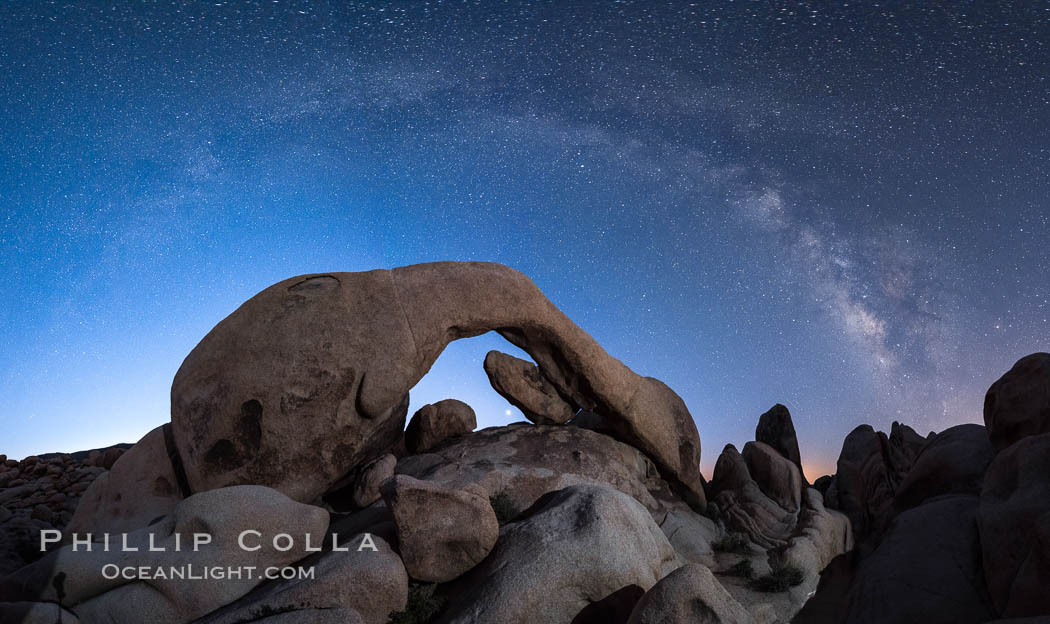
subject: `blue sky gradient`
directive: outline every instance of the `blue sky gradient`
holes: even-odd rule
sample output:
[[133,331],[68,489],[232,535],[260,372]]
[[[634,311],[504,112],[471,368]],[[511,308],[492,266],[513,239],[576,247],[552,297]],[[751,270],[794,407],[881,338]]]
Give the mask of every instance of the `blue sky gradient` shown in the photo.
[[[892,8],[795,3],[664,4],[638,3],[336,3],[283,2],[69,5],[58,3],[10,3],[0,24],[0,270],[0,450],[13,457],[132,441],[168,418],[169,384],[183,357],[212,326],[247,298],[277,280],[307,272],[366,270],[436,260],[490,260],[524,271],[574,320],[635,371],[662,379],[684,397],[699,426],[706,473],[724,444],[751,440],[758,415],[778,401],[791,407],[810,477],[831,469],[844,435],[861,422],[883,429],[900,419],[922,432],[980,420],[984,390],[1020,356],[1050,348],[1050,209],[1049,13],[1038,5]],[[455,343],[413,393],[413,407],[451,396],[473,404],[483,426],[521,419],[489,388],[480,364],[488,348],[513,349],[496,336]]]

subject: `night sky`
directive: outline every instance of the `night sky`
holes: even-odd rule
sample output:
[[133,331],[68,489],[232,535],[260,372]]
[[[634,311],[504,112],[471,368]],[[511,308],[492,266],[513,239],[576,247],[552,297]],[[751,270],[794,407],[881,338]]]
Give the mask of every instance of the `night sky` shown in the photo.
[[[862,422],[884,430],[900,419],[923,433],[963,422],[980,422],[984,392],[1017,358],[1050,346],[1050,3],[850,3],[831,8],[824,3],[332,3],[265,0],[261,2],[128,3],[0,3],[0,398],[0,450],[14,457],[133,441],[168,418],[170,381],[185,355],[215,323],[264,286],[300,273],[368,270],[436,260],[491,260],[523,270],[569,316],[635,371],[663,379],[686,400],[701,433],[705,474],[725,443],[752,440],[758,416],[777,401],[791,408],[810,478],[831,470],[845,434]],[[482,427],[521,419],[489,387],[480,362],[490,347],[519,353],[495,335],[454,343],[413,393],[413,407],[451,396],[474,405]]]

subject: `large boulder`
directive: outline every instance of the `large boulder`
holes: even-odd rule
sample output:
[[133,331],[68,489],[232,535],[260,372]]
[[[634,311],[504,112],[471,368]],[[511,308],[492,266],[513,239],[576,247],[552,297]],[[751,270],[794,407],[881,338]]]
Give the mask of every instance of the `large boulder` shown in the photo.
[[1024,438],[1000,452],[991,463],[985,476],[980,501],[979,524],[985,579],[992,598],[1001,615],[1012,617],[1039,615],[1050,613],[1050,521],[1050,432]]
[[384,500],[391,511],[396,526],[400,552],[409,576],[414,579],[429,582],[446,582],[458,577],[478,564],[493,549],[499,534],[499,525],[485,489],[472,484],[461,490],[448,488],[402,475],[396,475],[382,484],[381,491]]
[[[60,602],[84,622],[149,622],[157,624],[180,624],[192,621],[244,595],[260,581],[242,570],[249,566],[258,571],[286,566],[305,556],[307,538],[316,546],[322,542],[330,519],[326,510],[298,503],[274,490],[260,486],[236,486],[199,493],[180,502],[169,516],[151,526],[126,534],[127,545],[136,551],[115,547],[105,550],[102,543],[94,543],[88,552],[83,545],[65,546],[0,581],[0,600],[49,601]],[[241,568],[242,574],[204,582],[197,578],[179,578],[167,572],[160,576],[155,571],[217,569]],[[112,578],[102,574],[104,566],[136,569],[130,580],[122,574]],[[257,550],[241,548],[238,541],[242,531],[258,531],[257,542],[246,543]],[[281,533],[291,536],[296,546],[284,551],[282,542],[275,545],[272,538]],[[193,534],[208,533],[212,540],[193,550]],[[139,569],[148,570],[148,577],[140,577]]]
[[411,419],[405,432],[405,446],[410,453],[424,453],[452,438],[470,433],[477,427],[475,411],[467,404],[455,399],[445,399],[432,404],[425,405],[416,412]]
[[809,591],[816,589],[820,574],[836,557],[851,550],[854,546],[852,529],[848,519],[842,514],[824,506],[822,496],[814,488],[806,488],[802,511],[799,521],[786,549],[779,555],[781,563],[792,564],[804,572],[803,586]]
[[893,502],[894,495],[910,470],[922,447],[937,436],[931,433],[928,439],[918,435],[912,428],[894,421],[889,436],[866,425],[857,426],[845,439],[837,464],[837,472],[827,485],[824,494],[825,504],[830,508],[842,511],[850,518],[858,545],[867,547],[868,537],[876,537],[884,529],[895,513]]
[[800,469],[795,464],[771,447],[761,442],[748,442],[744,447],[741,455],[747,465],[749,473],[763,493],[787,511],[799,511],[801,503],[802,485]]
[[887,471],[890,482],[895,492],[906,477],[922,449],[939,434],[931,433],[925,438],[908,426],[895,421],[891,425],[890,435],[886,438]]
[[679,568],[662,579],[642,597],[631,614],[627,624],[753,624],[754,620],[749,612],[734,599],[705,566],[692,562]]
[[857,539],[865,537],[872,531],[882,529],[889,516],[888,507],[892,501],[894,490],[891,480],[892,466],[888,465],[886,451],[888,444],[885,434],[875,431],[870,425],[860,425],[845,437],[837,464],[837,469],[834,481],[834,494],[827,499],[832,507],[844,513],[849,518]]
[[765,413],[761,415],[755,432],[755,441],[766,444],[774,449],[782,456],[796,465],[805,484],[806,482],[802,467],[800,452],[795,431],[789,410],[786,406],[778,403]]
[[398,462],[396,472],[458,490],[471,483],[481,485],[492,495],[501,495],[520,511],[530,506],[544,494],[578,484],[607,484],[637,499],[651,512],[658,523],[662,521],[667,509],[666,499],[670,498],[667,484],[660,477],[652,461],[635,448],[604,435],[572,426],[513,424],[480,430],[435,449],[431,453],[406,457]]
[[531,421],[537,424],[563,424],[573,418],[576,412],[558,393],[556,388],[545,378],[535,364],[498,351],[493,350],[488,353],[484,361],[484,369],[494,390],[516,407]]
[[537,622],[571,622],[582,613],[594,612],[595,605],[617,604],[615,612],[601,621],[620,621],[635,607],[631,599],[615,600],[621,597],[638,597],[679,565],[671,546],[645,509],[633,498],[607,486],[577,485],[543,496],[522,520],[502,526],[496,549],[480,564],[449,587],[450,602],[441,623],[452,624],[499,622],[503,624],[531,624]]
[[166,424],[151,431],[117,459],[109,472],[103,473],[93,481],[84,493],[65,531],[67,541],[74,534],[93,534],[130,532],[148,525],[155,520],[170,513],[184,497],[180,480],[169,454],[170,440],[170,425]]
[[1027,356],[1016,362],[1013,367],[991,386],[986,394],[984,406],[984,421],[993,444],[997,450],[1002,450],[1024,437],[1050,432],[1050,353],[1036,353]]
[[996,617],[984,586],[981,569],[976,517],[978,500],[971,496],[943,496],[898,515],[883,534],[882,540],[869,556],[862,559],[855,554],[835,560],[827,583],[823,578],[815,596],[806,604],[793,621],[802,624],[882,624],[887,622],[925,624],[980,624]]
[[676,507],[669,510],[660,524],[661,529],[680,558],[688,562],[699,563],[708,567],[714,567],[716,563],[712,544],[723,536],[723,531],[717,524],[707,517],[697,514],[688,508]]
[[543,376],[572,407],[599,412],[611,433],[647,454],[671,483],[695,505],[705,503],[699,468],[700,442],[695,424],[682,399],[659,380],[639,376],[613,357],[551,303],[527,277],[507,267],[491,263],[444,262],[365,272],[304,275],[280,282],[257,294],[213,328],[185,359],[172,384],[171,407],[175,444],[185,466],[190,489],[195,492],[238,483],[256,483],[273,487],[300,501],[313,501],[353,468],[394,445],[402,434],[409,390],[423,377],[449,342],[495,330],[532,357]]
[[996,451],[991,444],[985,427],[974,424],[963,424],[944,430],[922,448],[909,471],[895,493],[895,504],[898,509],[909,509],[937,496],[951,494],[979,495],[985,472]]
[[229,605],[198,620],[195,624],[236,624],[255,621],[258,613],[279,613],[294,605],[298,618],[289,621],[315,622],[313,618],[323,611],[352,611],[361,624],[387,624],[391,612],[405,609],[408,592],[408,578],[402,561],[386,541],[376,535],[359,535],[346,539],[341,537],[339,547],[348,548],[350,552],[326,551],[300,561],[296,565],[313,571],[313,579],[292,578],[269,581]]
[[[711,483],[712,497],[720,509],[726,525],[730,530],[746,534],[752,542],[766,549],[786,546],[798,520],[799,508],[797,504],[798,489],[797,470],[790,462],[771,451],[785,466],[796,471],[794,483],[793,508],[786,508],[765,494],[752,476],[747,463],[732,444],[726,446],[716,462]],[[770,456],[766,453],[759,451],[764,459]],[[778,483],[773,478],[770,483]]]

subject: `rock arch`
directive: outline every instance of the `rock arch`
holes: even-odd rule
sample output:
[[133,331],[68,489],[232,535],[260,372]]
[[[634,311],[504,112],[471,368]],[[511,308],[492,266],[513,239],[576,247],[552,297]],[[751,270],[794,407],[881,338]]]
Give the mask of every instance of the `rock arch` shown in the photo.
[[172,433],[192,492],[245,483],[268,485],[300,501],[313,501],[351,468],[394,443],[403,430],[409,393],[451,341],[495,331],[529,354],[544,376],[573,407],[600,412],[610,433],[649,455],[665,477],[691,502],[703,505],[704,497],[699,471],[700,441],[694,421],[679,396],[657,379],[639,376],[615,358],[553,305],[526,275],[494,263],[440,262],[364,272],[298,276],[278,283],[257,294],[213,328],[189,354],[175,376],[171,392]]

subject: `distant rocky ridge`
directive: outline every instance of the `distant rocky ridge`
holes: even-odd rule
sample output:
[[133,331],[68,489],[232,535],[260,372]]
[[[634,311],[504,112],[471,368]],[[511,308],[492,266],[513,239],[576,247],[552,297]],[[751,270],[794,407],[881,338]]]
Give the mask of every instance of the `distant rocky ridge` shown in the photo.
[[[781,404],[757,418],[755,440],[723,448],[709,484],[699,474],[700,436],[682,400],[662,382],[637,375],[610,355],[555,308],[526,277],[503,266],[480,263],[437,263],[385,271],[302,276],[269,287],[219,324],[186,359],[172,387],[172,422],[149,433],[107,469],[97,467],[73,514],[61,516],[68,532],[127,532],[131,544],[173,544],[177,535],[208,526],[216,539],[198,552],[75,553],[65,545],[0,579],[0,621],[204,624],[366,622],[633,624],[695,622],[976,622],[1039,613],[1050,557],[1048,449],[1050,380],[1040,357],[1020,364],[989,392],[985,427],[965,424],[925,438],[896,422],[888,436],[861,426],[845,439],[836,474],[807,485],[790,412]],[[535,363],[491,351],[483,364],[494,388],[532,421],[477,431],[472,408],[454,398],[425,406],[407,421],[408,390],[427,371],[448,341],[494,329],[531,355]],[[101,565],[152,565],[307,566],[317,573],[312,579],[198,581],[101,579]],[[286,533],[300,543],[306,535],[326,535],[322,552],[275,549],[271,543],[249,553],[236,547],[235,536],[245,529]],[[333,549],[361,544],[367,538],[375,550]]]

